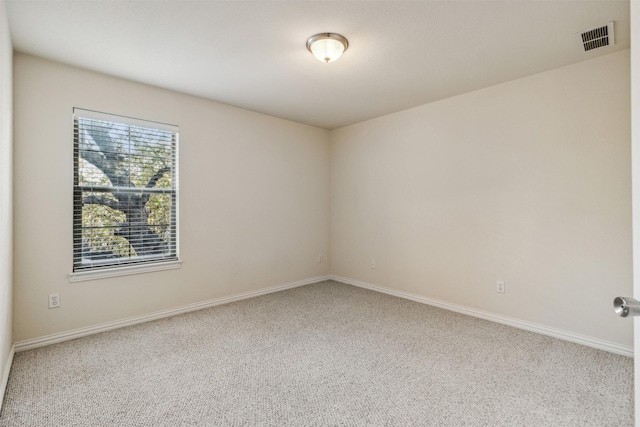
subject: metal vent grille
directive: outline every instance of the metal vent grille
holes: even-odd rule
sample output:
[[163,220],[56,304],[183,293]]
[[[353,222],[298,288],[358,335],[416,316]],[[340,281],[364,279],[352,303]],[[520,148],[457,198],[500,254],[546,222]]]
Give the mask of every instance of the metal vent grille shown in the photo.
[[599,48],[605,47],[614,44],[614,32],[613,21],[604,26],[590,29],[577,34],[581,46],[581,50],[585,52]]

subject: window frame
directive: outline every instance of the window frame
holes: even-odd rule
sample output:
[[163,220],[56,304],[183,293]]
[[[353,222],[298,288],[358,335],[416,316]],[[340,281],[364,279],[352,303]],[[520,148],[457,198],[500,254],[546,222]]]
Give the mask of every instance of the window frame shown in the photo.
[[[73,193],[72,266],[69,281],[74,282],[180,268],[181,264],[179,249],[179,127],[174,125],[78,108],[73,108],[72,122],[73,128]],[[76,214],[82,211],[82,198],[84,193],[93,189],[99,189],[107,194],[126,192],[141,194],[171,194],[171,212],[169,216],[169,225],[171,232],[171,252],[167,255],[146,255],[136,256],[123,261],[102,261],[94,260],[88,265],[82,266],[82,249],[78,249],[78,242],[82,240],[82,217]],[[160,189],[148,187],[120,187],[115,185],[102,188],[98,186],[84,185],[79,184],[80,141],[79,124],[80,119],[97,120],[115,124],[172,133],[171,174],[172,182],[171,188]],[[110,189],[120,188],[120,191]]]

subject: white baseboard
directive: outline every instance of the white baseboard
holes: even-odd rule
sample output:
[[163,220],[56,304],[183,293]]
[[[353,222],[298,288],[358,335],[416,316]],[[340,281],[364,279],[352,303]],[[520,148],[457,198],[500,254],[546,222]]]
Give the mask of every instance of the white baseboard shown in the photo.
[[[18,352],[74,339],[89,335],[186,313],[284,290],[328,280],[332,280],[437,307],[467,315],[491,321],[557,338],[633,358],[633,347],[619,344],[542,325],[467,307],[460,305],[421,296],[339,276],[321,276],[234,295],[227,297],[223,297],[166,310],[78,329],[63,332],[28,340],[16,342],[12,348],[10,358],[7,362],[8,366],[3,373],[0,391],[4,392],[14,352]],[[0,409],[2,400],[2,395],[0,395]]]
[[8,356],[4,364],[2,372],[1,370],[0,385],[0,411],[2,410],[3,400],[5,393],[14,356],[15,352],[15,345],[12,345]]
[[467,315],[491,321],[572,342],[599,349],[624,356],[633,357],[634,351],[632,346],[626,346],[611,342],[579,334],[505,316],[479,310],[460,305],[425,297],[418,295],[395,290],[380,286],[343,277],[332,275],[331,279],[339,282],[406,299],[456,312]]
[[329,280],[330,276],[320,276],[266,288],[255,291],[250,291],[226,297],[217,298],[187,305],[176,308],[164,310],[148,314],[77,329],[49,335],[32,339],[21,341],[14,344],[16,353],[18,352],[49,345],[107,331],[169,317],[185,313],[255,297],[284,290]]

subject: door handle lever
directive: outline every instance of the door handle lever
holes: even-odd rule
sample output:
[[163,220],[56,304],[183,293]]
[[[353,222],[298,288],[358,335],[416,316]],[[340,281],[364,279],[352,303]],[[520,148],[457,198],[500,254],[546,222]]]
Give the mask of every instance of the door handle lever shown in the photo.
[[628,297],[616,297],[613,302],[614,308],[615,313],[622,317],[627,317],[628,315],[635,316],[640,315],[640,303],[638,300]]

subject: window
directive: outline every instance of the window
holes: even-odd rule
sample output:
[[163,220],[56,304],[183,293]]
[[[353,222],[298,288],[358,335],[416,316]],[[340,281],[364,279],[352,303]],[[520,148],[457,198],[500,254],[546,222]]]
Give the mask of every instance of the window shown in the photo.
[[75,108],[74,114],[73,272],[72,281],[88,271],[121,271],[113,275],[124,274],[123,271],[136,272],[136,265],[155,265],[159,269],[168,262],[178,261],[178,236],[177,231],[178,189],[177,180],[178,127],[174,126],[84,110]]

